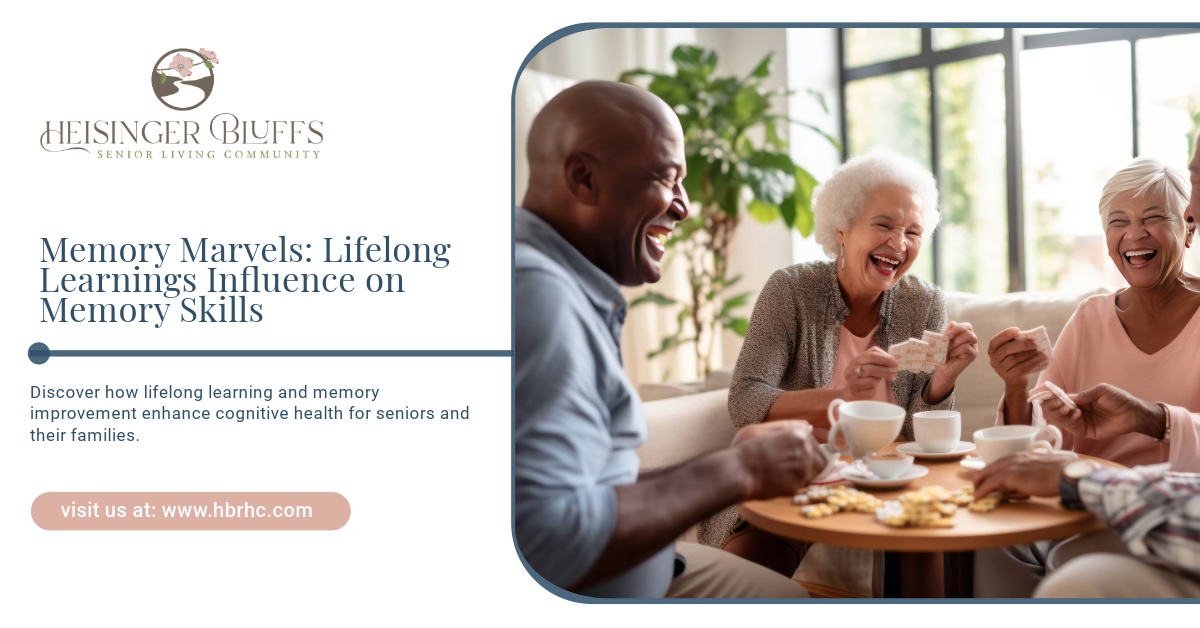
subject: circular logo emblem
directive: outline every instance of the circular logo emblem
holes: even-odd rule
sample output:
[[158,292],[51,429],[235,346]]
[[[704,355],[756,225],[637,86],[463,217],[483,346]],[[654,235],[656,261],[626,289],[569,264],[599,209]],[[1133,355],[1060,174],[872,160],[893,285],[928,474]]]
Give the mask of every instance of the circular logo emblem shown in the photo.
[[151,77],[154,94],[162,104],[174,110],[185,111],[197,108],[205,102],[211,94],[214,84],[214,65],[219,62],[215,53],[200,47],[199,51],[188,49],[174,49],[161,56],[155,64]]

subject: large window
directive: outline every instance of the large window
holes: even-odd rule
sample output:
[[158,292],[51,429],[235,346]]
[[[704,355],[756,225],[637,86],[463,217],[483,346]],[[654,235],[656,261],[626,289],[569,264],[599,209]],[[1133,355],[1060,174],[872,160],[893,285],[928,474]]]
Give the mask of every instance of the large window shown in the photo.
[[[1182,168],[1186,167],[1190,139],[1200,125],[1200,73],[1182,69],[1200,56],[1200,33],[1197,29],[951,28],[842,29],[840,45],[845,158],[880,144],[919,160],[938,176],[943,222],[911,271],[950,290],[989,293],[1023,290],[1082,290],[1122,287],[1123,281],[1107,255],[1098,213],[1099,192],[1107,178],[1137,155],[1150,155]],[[1188,270],[1200,274],[1200,259],[1188,256]]]

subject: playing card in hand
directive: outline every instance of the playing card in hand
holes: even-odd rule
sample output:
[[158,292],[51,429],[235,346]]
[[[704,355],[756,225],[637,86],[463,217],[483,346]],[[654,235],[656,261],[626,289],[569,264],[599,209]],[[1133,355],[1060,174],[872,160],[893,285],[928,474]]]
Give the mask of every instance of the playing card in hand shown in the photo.
[[948,336],[935,332],[926,330],[923,334],[922,340],[929,345],[925,366],[922,370],[928,373],[932,373],[935,367],[941,365],[945,364],[950,340]]
[[899,365],[891,369],[894,372],[903,370],[915,372],[919,372],[923,370],[930,346],[927,342],[915,339],[911,339],[889,347],[888,353],[897,358]]
[[1052,348],[1047,331],[1043,325],[1026,331],[1020,331],[1018,335],[1018,339],[1029,339],[1034,341],[1037,345],[1038,350],[1046,355],[1049,360],[1041,367],[1031,372],[1031,374],[1040,372],[1046,369],[1053,358]]

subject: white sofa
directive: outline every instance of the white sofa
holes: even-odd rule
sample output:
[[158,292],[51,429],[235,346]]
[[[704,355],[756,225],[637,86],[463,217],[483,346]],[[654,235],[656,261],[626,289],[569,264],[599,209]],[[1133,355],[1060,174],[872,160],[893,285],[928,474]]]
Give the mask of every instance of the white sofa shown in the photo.
[[[980,340],[980,356],[960,377],[956,386],[955,409],[962,413],[964,440],[972,440],[973,431],[994,424],[997,404],[1003,392],[1003,382],[992,370],[986,353],[988,340],[1008,326],[1027,330],[1044,324],[1054,342],[1078,305],[1084,298],[1105,292],[1097,290],[1084,294],[1023,292],[996,296],[985,296],[963,293],[946,293],[949,320],[970,322]],[[649,439],[638,451],[643,472],[679,464],[700,455],[727,447],[736,432],[729,418],[727,407],[728,386],[732,369],[728,367],[712,373],[703,383],[684,385],[657,384],[641,387],[640,392],[646,401],[645,406]],[[825,590],[866,597],[879,592],[878,579],[869,569],[871,563],[848,558],[849,550],[823,547],[819,544],[809,552],[796,578]],[[680,539],[695,541],[694,528]],[[839,565],[833,574],[821,565]]]

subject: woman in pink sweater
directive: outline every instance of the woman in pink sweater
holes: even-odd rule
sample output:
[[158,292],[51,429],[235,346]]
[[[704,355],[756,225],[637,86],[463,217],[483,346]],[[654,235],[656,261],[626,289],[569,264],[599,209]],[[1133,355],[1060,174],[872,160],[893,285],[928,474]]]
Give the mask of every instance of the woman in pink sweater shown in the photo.
[[[1183,172],[1150,158],[1139,158],[1109,179],[1101,195],[1100,211],[1110,257],[1130,286],[1113,294],[1091,297],[1080,304],[1056,342],[1052,359],[1038,352],[1031,341],[1016,339],[1016,328],[1006,329],[990,341],[989,354],[993,368],[1006,381],[1006,392],[1000,406],[998,424],[1055,424],[1064,431],[1064,448],[1129,466],[1171,462],[1173,471],[1200,472],[1200,368],[1200,279],[1183,272],[1183,257],[1197,227],[1183,222],[1191,188]],[[1025,392],[1029,371],[1044,368],[1031,395],[1036,397],[1049,381],[1071,394],[1080,408],[1072,409],[1054,397],[1041,403],[1041,418]],[[1133,404],[1137,420],[1120,420],[1132,415],[1118,410]]]
[[[1006,329],[992,338],[988,350],[992,367],[1007,384],[998,411],[997,424],[1053,424],[1063,429],[1065,449],[1131,466],[1170,462],[1173,471],[1200,472],[1200,334],[1200,279],[1184,272],[1183,259],[1197,226],[1183,220],[1192,187],[1182,172],[1149,158],[1138,158],[1105,184],[1099,206],[1110,257],[1130,286],[1113,294],[1092,297],[1081,303],[1058,338],[1051,357],[1039,352],[1033,341],[1017,339],[1017,328]],[[976,553],[977,597],[1024,597],[1060,558],[1096,549],[1076,547],[1059,540]],[[1032,403],[1049,381],[1064,389],[1078,407],[1073,410],[1056,397]],[[1040,371],[1037,386],[1027,394],[1028,375]]]

